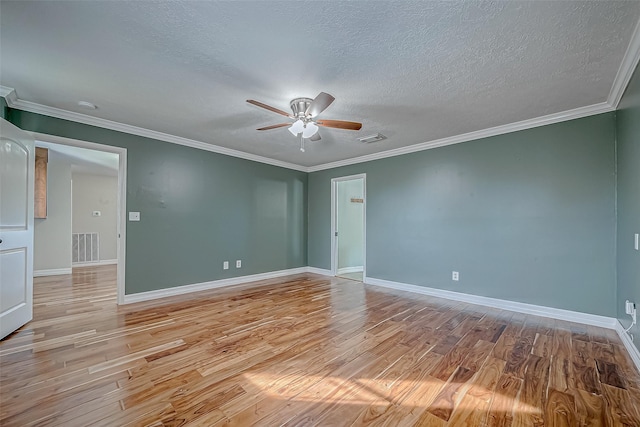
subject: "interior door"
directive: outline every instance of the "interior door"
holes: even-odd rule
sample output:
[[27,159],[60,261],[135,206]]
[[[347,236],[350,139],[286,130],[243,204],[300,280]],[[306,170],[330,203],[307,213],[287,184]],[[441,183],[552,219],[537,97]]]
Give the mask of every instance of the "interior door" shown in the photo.
[[33,244],[34,208],[34,183],[35,155],[34,140],[27,133],[0,118],[0,340],[32,319],[33,307]]

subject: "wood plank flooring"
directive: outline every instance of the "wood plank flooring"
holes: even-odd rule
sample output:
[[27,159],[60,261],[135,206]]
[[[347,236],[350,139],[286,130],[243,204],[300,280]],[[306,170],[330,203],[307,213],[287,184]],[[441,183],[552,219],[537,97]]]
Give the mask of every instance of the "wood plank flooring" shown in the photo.
[[0,343],[0,424],[4,426],[148,426],[238,426],[261,425],[386,426],[409,425],[445,426],[640,426],[640,377],[614,331],[373,287],[355,281],[305,274],[260,282],[260,286],[237,287],[118,307],[115,303],[115,266],[75,269],[73,275],[34,279],[34,320]]

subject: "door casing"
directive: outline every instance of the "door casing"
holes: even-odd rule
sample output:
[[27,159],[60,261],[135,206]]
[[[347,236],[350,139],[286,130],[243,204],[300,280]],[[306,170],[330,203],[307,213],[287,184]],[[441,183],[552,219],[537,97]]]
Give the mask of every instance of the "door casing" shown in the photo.
[[363,183],[363,269],[363,282],[365,281],[367,268],[366,245],[366,210],[367,198],[366,177],[366,173],[359,174],[333,178],[331,181],[331,272],[332,276],[337,276],[338,262],[337,258],[338,254],[338,250],[337,246],[338,240],[336,237],[337,227],[337,208],[338,186],[339,182],[362,179]]
[[125,288],[126,224],[126,192],[127,150],[126,148],[110,146],[91,142],[34,132],[31,132],[35,140],[45,142],[82,148],[113,153],[119,155],[118,177],[118,191],[117,204],[118,218],[117,231],[118,235],[117,252],[117,302],[119,305],[124,304]]

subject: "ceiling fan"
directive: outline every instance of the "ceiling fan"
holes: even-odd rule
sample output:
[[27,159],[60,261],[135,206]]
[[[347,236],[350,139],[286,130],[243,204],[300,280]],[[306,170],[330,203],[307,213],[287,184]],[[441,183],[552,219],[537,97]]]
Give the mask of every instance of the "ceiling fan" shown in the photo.
[[281,123],[256,129],[261,131],[274,129],[289,126],[289,131],[295,136],[300,135],[301,143],[300,150],[304,153],[304,140],[317,141],[321,139],[318,126],[324,127],[351,130],[361,130],[362,123],[348,121],[336,120],[320,120],[314,119],[330,105],[335,99],[332,95],[322,92],[314,99],[308,98],[295,98],[290,103],[292,114],[260,102],[255,100],[247,100],[248,103],[268,110],[287,117],[294,120],[294,123]]

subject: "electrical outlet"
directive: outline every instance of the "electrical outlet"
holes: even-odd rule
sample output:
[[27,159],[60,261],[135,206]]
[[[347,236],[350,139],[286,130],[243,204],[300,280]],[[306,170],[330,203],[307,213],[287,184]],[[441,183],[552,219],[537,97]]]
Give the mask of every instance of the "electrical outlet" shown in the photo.
[[241,260],[236,260],[236,268],[241,268],[242,264]]
[[635,251],[640,250],[640,233],[635,233],[634,238],[634,249],[637,250]]
[[455,271],[452,271],[452,280],[455,281],[459,281],[459,272]]
[[229,263],[228,261],[224,261],[223,264],[223,270],[228,270],[229,268]]
[[628,300],[626,300],[625,305],[625,310],[626,314],[631,315],[635,312],[636,308],[635,307],[635,303],[632,302]]

